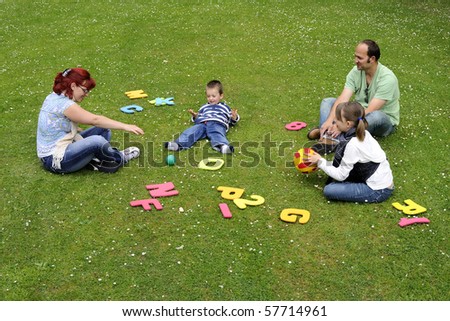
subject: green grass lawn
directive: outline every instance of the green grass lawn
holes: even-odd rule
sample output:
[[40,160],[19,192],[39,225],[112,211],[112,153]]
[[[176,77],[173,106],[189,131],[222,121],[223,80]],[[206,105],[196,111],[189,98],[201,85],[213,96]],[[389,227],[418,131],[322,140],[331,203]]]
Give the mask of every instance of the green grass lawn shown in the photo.
[[[450,300],[450,255],[448,205],[449,122],[450,4],[446,1],[311,1],[95,1],[0,1],[1,80],[1,131],[0,300],[390,300]],[[320,101],[326,97],[336,97],[342,90],[346,75],[352,66],[356,42],[366,38],[376,39],[382,49],[381,61],[398,75],[401,93],[401,123],[396,133],[380,141],[392,165],[396,189],[391,199],[381,204],[330,203],[322,196],[325,174],[302,175],[292,167],[293,152],[307,143],[306,131],[317,124]],[[87,110],[142,127],[146,133],[141,138],[114,131],[113,140],[120,149],[135,144],[143,149],[139,159],[113,175],[83,171],[68,175],[54,175],[43,169],[36,155],[36,123],[41,104],[51,89],[56,72],[79,65],[89,70],[98,85],[82,104]],[[197,109],[205,102],[204,87],[210,79],[220,79],[225,87],[225,101],[240,112],[242,121],[227,135],[236,147],[235,155],[224,157],[211,150],[207,141],[199,142],[194,149],[176,154],[177,164],[169,167],[163,163],[167,153],[161,146],[190,125],[189,108]],[[158,198],[164,208],[160,211],[131,207],[129,201],[149,198],[145,185],[173,182],[178,196]],[[404,215],[391,205],[409,198],[428,209],[425,215],[432,223],[401,228],[397,224]],[[265,204],[240,210],[230,201],[222,199],[217,186],[245,188],[244,199],[253,194],[265,197]],[[278,218],[284,208],[308,209],[311,220],[305,225],[285,223]],[[227,162],[219,171],[199,170],[196,166],[205,157],[221,157]],[[174,97],[175,106],[155,107],[147,101],[159,97]],[[293,121],[305,121],[309,127],[300,131],[286,131],[283,125]],[[129,100],[123,92],[144,89],[149,99]],[[145,110],[128,116],[118,109],[131,104],[143,106]],[[218,203],[228,203],[234,218],[222,219]]]

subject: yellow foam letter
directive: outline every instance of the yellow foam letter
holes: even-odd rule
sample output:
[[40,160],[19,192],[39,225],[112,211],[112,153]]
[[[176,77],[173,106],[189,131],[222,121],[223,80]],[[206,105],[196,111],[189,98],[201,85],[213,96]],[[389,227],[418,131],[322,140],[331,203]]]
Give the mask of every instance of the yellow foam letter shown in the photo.
[[295,223],[297,220],[297,217],[300,216],[298,220],[299,224],[304,224],[308,222],[310,218],[310,212],[306,210],[290,208],[283,210],[280,215],[280,219],[286,222]]
[[[217,170],[221,168],[224,164],[224,160],[216,158],[208,158],[203,160],[198,164],[198,168],[208,170]],[[211,165],[208,164],[213,164]]]
[[221,196],[222,198],[231,200],[240,198],[243,194],[244,193],[244,189],[229,187],[224,186],[220,186],[216,189],[219,191],[222,191]]
[[408,215],[416,215],[421,213],[426,212],[426,208],[425,208],[411,200],[412,199],[408,199],[403,202],[409,206],[405,206],[397,202],[391,204],[395,207],[395,208],[399,210]]
[[247,205],[255,206],[263,204],[265,201],[266,200],[262,197],[258,195],[253,195],[249,196],[253,199],[255,200],[253,202],[252,200],[237,198],[239,199],[233,199],[233,201],[236,205],[237,207],[241,209],[245,209]]

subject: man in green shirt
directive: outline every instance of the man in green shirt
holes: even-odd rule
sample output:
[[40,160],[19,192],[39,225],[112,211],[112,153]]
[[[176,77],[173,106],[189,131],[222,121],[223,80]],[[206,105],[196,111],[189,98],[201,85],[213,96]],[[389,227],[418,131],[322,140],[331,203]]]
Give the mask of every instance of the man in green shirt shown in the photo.
[[379,46],[372,40],[363,40],[356,47],[354,61],[356,66],[348,73],[343,91],[338,98],[326,98],[322,101],[320,109],[320,128],[315,128],[308,133],[308,138],[313,139],[318,139],[322,137],[326,134],[334,138],[338,137],[342,133],[334,126],[335,110],[337,105],[343,102],[348,102],[354,95],[354,100],[360,103],[365,109],[366,115],[366,119],[369,125],[368,130],[373,136],[384,137],[394,132],[399,122],[399,114],[400,110],[399,99],[400,95],[399,90],[398,81],[394,73],[387,67],[379,63],[380,53]]

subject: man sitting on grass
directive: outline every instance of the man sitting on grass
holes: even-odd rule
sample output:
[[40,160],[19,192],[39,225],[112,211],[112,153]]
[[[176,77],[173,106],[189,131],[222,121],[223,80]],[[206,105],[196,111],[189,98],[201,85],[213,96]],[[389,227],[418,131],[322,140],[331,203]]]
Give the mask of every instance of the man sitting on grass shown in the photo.
[[[343,90],[338,98],[325,98],[322,102],[320,108],[320,127],[313,128],[307,135],[308,138],[313,140],[325,137],[340,139],[341,133],[334,123],[336,106],[343,102],[348,102],[354,94],[354,100],[362,105],[365,109],[366,117],[368,124],[368,130],[373,136],[384,137],[389,135],[395,131],[396,127],[399,123],[400,110],[399,99],[400,95],[398,82],[397,78],[393,72],[379,62],[380,54],[380,49],[376,42],[372,40],[363,40],[356,47],[354,59],[355,65],[346,77],[346,82]],[[331,152],[334,148],[336,144],[331,138],[324,142],[317,144],[312,148],[320,151]]]

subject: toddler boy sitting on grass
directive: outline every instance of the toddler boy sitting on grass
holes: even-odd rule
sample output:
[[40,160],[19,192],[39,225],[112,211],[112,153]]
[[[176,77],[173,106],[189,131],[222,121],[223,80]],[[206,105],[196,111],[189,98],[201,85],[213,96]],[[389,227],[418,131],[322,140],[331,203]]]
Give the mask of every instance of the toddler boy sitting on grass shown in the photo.
[[187,110],[192,116],[192,120],[195,124],[191,127],[187,129],[174,141],[166,142],[164,146],[169,150],[173,151],[177,151],[189,148],[199,140],[206,138],[210,140],[212,148],[224,154],[233,153],[234,149],[229,143],[226,137],[226,134],[230,126],[234,126],[240,119],[236,109],[232,109],[227,105],[221,101],[223,98],[223,87],[220,81],[216,80],[211,80],[206,86],[206,95],[208,103],[204,105],[196,113],[191,109]]

